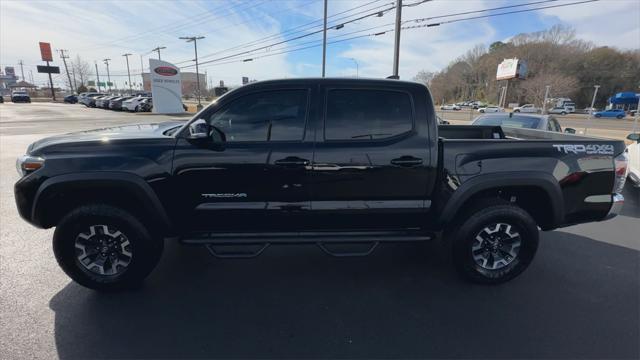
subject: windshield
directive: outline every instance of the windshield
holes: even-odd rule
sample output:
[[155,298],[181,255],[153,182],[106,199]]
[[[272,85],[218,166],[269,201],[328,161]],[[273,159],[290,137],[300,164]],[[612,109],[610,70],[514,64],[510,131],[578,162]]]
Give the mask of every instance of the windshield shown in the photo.
[[535,129],[539,128],[540,118],[533,117],[517,116],[518,115],[509,117],[508,115],[506,116],[492,116],[480,117],[476,119],[473,123],[473,125],[480,125],[503,126],[519,128],[524,128]]

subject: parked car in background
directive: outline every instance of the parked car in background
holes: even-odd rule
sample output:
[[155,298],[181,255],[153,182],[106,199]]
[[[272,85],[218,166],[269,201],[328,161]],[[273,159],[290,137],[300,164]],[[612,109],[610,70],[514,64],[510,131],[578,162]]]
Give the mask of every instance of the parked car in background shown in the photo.
[[132,98],[134,96],[122,96],[124,97],[120,97],[110,100],[109,105],[109,109],[114,110],[121,110],[122,108],[122,102],[128,100]]
[[532,104],[527,104],[513,108],[513,112],[519,113],[517,112],[526,113],[540,113],[541,111],[541,109],[536,107]]
[[496,106],[491,105],[487,106],[478,108],[478,110],[477,111],[481,113],[489,113],[504,112],[504,108],[503,108]]
[[65,103],[74,104],[78,102],[78,97],[74,94],[70,95],[68,95],[64,97],[63,102]]
[[629,163],[628,178],[636,187],[640,187],[640,133],[632,133],[627,136],[628,141],[629,140],[633,142],[627,147],[629,159]]
[[555,107],[550,109],[547,112],[550,114],[555,114],[566,115],[572,112],[563,107]]
[[98,93],[91,93],[87,95],[78,100],[82,103],[84,104],[88,107],[95,107],[95,105],[96,99],[100,98],[107,95],[108,94]]
[[145,98],[145,99],[141,101],[138,107],[138,110],[136,111],[143,112],[151,112],[153,107],[152,98]]
[[31,99],[29,95],[26,91],[22,90],[16,90],[12,92],[11,97],[11,101],[15,103],[23,102],[26,103],[30,103]]
[[439,108],[442,110],[461,110],[461,107],[459,105],[455,104],[445,104],[447,105],[443,105]]
[[96,99],[96,102],[95,107],[99,108],[108,109],[109,103],[109,101],[119,96],[115,95],[108,95],[106,96],[100,97]]
[[637,110],[630,110],[629,112],[629,116],[633,117],[636,116]]
[[0,97],[0,103],[4,103],[4,98],[1,94]]
[[122,110],[131,111],[135,111],[135,112],[139,111],[139,107],[141,102],[144,100],[150,98],[148,97],[138,96],[127,100],[123,101],[122,106]]
[[[562,128],[558,121],[553,116],[547,115],[513,114],[515,113],[497,113],[495,114],[485,114],[477,117],[473,120],[472,125],[499,126],[517,128],[522,128],[540,130],[555,132],[563,132]],[[568,133],[576,133],[575,129],[571,128],[566,128],[564,132]]]
[[608,109],[610,110],[597,111],[592,114],[597,118],[605,117],[621,119],[625,117],[626,115],[625,111],[622,109]]

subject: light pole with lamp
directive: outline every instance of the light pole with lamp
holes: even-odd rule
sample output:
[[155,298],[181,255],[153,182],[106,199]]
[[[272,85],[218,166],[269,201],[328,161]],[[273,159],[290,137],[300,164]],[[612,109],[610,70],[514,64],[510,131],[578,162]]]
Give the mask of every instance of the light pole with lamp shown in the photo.
[[196,71],[197,95],[198,103],[197,107],[197,111],[200,111],[203,107],[201,104],[201,96],[199,76],[198,58],[197,47],[197,40],[203,39],[206,37],[202,36],[194,36],[190,37],[180,37],[180,39],[185,40],[188,42],[193,42],[194,44],[195,58]]

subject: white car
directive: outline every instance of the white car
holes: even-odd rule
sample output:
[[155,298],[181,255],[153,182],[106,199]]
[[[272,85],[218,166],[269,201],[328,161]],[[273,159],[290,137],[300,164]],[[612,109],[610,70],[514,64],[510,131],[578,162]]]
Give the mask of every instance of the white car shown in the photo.
[[455,104],[446,104],[448,105],[443,105],[439,108],[442,110],[461,110],[461,107]]
[[481,113],[491,113],[504,112],[504,108],[503,108],[496,106],[486,106],[478,109],[477,111]]
[[127,100],[122,103],[122,109],[127,111],[131,111],[138,112],[139,110],[139,106],[143,100],[148,99],[148,97],[139,96],[131,99]]
[[534,104],[526,104],[521,106],[513,108],[513,112],[520,113],[518,112],[525,113],[539,113],[541,110],[533,105]]
[[633,133],[626,137],[633,142],[627,147],[629,156],[628,171],[628,178],[635,186],[640,187],[640,133]]

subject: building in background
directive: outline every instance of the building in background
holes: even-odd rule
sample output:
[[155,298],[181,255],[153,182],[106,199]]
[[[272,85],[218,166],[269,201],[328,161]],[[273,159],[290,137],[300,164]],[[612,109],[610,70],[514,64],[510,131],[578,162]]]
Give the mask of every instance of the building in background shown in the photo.
[[[197,90],[196,72],[181,72],[182,93],[184,97],[195,97]],[[143,90],[150,92],[151,88],[149,73],[142,73],[143,81]],[[205,74],[201,73],[199,77],[200,83],[200,87],[202,94],[205,94],[207,90],[207,80]]]
[[4,72],[4,73],[0,72],[0,94],[5,95],[9,95],[11,90],[10,89],[11,86],[16,84],[19,78],[15,74],[15,67],[6,66]]

